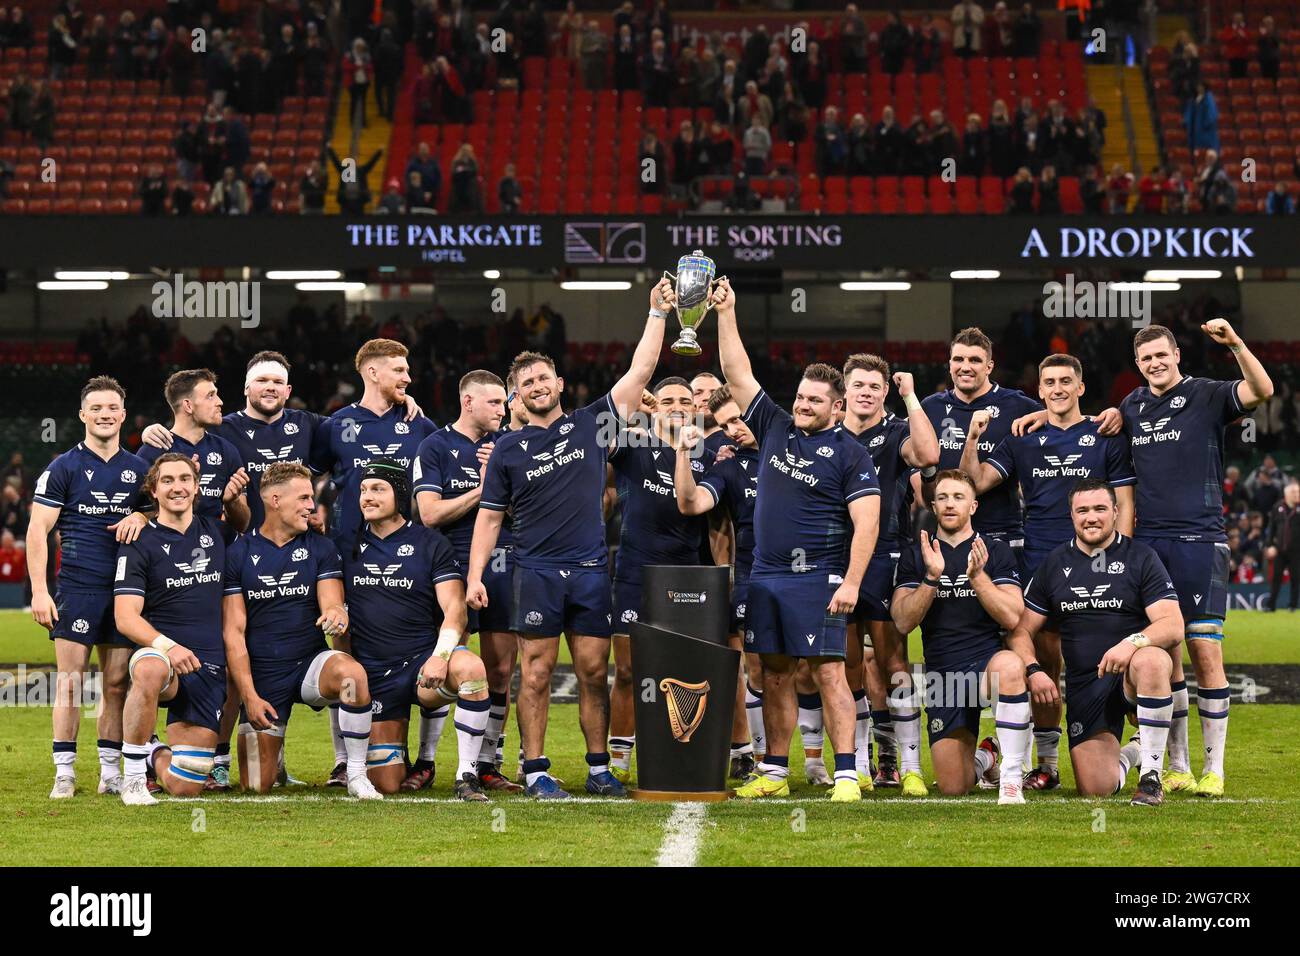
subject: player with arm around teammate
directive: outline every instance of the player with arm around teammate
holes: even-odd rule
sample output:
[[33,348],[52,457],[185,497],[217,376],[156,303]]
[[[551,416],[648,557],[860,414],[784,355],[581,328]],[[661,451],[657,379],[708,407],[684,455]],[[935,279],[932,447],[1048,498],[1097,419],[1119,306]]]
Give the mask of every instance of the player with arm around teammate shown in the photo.
[[[1060,621],[1066,673],[1066,713],[1071,761],[1080,795],[1095,797],[1116,793],[1123,787],[1128,770],[1140,761],[1140,779],[1132,804],[1154,806],[1164,802],[1161,774],[1173,710],[1171,655],[1182,643],[1183,623],[1174,586],[1154,550],[1119,532],[1115,490],[1106,481],[1086,478],[1073,487],[1069,501],[1075,537],[1054,549],[1039,567],[1026,592],[1024,612],[1007,642],[1024,663],[1032,696],[1043,704],[1057,700],[1060,692],[1035,657],[1033,637],[1051,615]],[[1136,710],[1138,742],[1120,747],[1127,714]]]
[[[1000,779],[1000,803],[1023,803],[1020,766],[1029,733],[1030,707],[1023,666],[1015,654],[1004,648],[1001,635],[1019,619],[1023,604],[1016,560],[1006,543],[976,533],[971,520],[978,507],[973,483],[964,472],[943,469],[936,476],[932,506],[939,523],[933,540],[925,531],[902,553],[891,608],[894,623],[903,635],[920,626],[927,672],[926,714],[933,765],[940,791],[946,795],[965,795],[980,779]],[[992,702],[998,736],[975,744],[983,702]],[[904,775],[919,775],[919,753],[904,751]],[[1004,757],[1000,774],[996,765],[999,749]]]
[[366,762],[372,715],[366,672],[350,655],[326,647],[325,636],[346,632],[348,624],[340,558],[331,540],[307,527],[315,508],[311,472],[299,463],[275,463],[260,476],[262,525],[241,536],[227,549],[223,605],[224,637],[228,665],[241,697],[243,722],[239,726],[240,779],[244,789],[265,793],[273,787],[280,767],[279,756],[292,706],[299,702],[318,710],[326,706],[340,708],[339,721],[348,753],[348,792],[361,800],[382,798],[367,777]]

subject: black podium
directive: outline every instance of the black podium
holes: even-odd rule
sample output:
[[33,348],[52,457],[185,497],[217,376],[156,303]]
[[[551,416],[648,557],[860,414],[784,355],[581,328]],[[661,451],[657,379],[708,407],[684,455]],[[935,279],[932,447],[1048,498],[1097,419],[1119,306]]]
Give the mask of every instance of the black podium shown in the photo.
[[631,791],[635,800],[720,801],[729,797],[726,781],[729,764],[731,731],[741,653],[726,646],[730,601],[728,567],[681,567],[655,566],[644,568],[641,620],[629,624],[638,754],[638,788]]

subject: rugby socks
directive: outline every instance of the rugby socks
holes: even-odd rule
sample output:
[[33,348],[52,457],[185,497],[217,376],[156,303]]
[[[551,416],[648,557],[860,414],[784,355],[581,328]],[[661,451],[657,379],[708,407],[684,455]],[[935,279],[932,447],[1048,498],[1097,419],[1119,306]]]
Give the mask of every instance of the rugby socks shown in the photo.
[[974,754],[973,761],[977,780],[985,775],[993,766],[994,760],[992,753],[988,750],[981,747],[976,747]]
[[610,760],[610,756],[609,752],[599,753],[588,752],[585,757],[588,768],[589,776],[593,776],[608,772]]
[[1179,772],[1190,773],[1190,759],[1188,729],[1189,697],[1186,681],[1182,680],[1172,684],[1172,693],[1173,705],[1170,730],[1168,738],[1169,768],[1171,772]]
[[124,759],[125,777],[129,778],[146,776],[147,761],[152,751],[151,743],[138,744],[124,743],[122,751]]
[[[1024,757],[1029,742],[1032,724],[1032,714],[1028,691],[1017,694],[999,694],[995,715],[995,725],[998,744],[1002,754],[1000,777],[1003,783],[1018,783],[1022,780],[1026,765]],[[977,765],[980,752],[988,753],[977,748],[976,755]]]
[[853,692],[856,716],[855,729],[855,766],[857,771],[865,775],[870,775],[870,754],[871,736],[869,703],[864,688]]
[[70,777],[75,777],[75,764],[77,745],[75,740],[66,741],[54,740],[52,744],[53,761],[56,769],[56,778],[65,776]]
[[834,781],[848,780],[856,784],[858,779],[855,753],[835,753],[834,758],[835,766]]
[[227,741],[218,744],[215,749],[214,766],[220,767],[224,767],[229,771],[232,760],[230,750],[230,743]]
[[630,735],[625,737],[610,737],[608,741],[608,749],[610,757],[610,763],[616,768],[626,772],[630,772],[632,751],[634,747],[635,737]]
[[755,753],[766,753],[766,743],[762,709],[763,696],[761,692],[756,690],[746,682],[745,695],[745,705],[751,740]]
[[745,755],[752,755],[754,751],[752,745],[747,741],[732,741],[730,749],[730,758],[733,759]]
[[367,754],[372,722],[372,709],[370,705],[360,706],[340,704],[337,709],[337,719],[339,730],[345,749],[345,760],[347,768],[347,776],[349,780],[365,776],[367,771]]
[[431,764],[435,762],[437,748],[445,722],[450,712],[450,705],[445,704],[433,709],[420,707],[419,752],[418,757],[419,761]]
[[[1034,725],[1032,736],[1033,744],[1037,752],[1037,767],[1051,771],[1059,771],[1059,747],[1061,731],[1059,726],[1040,729]],[[1026,753],[1028,753],[1028,741],[1026,741]],[[1025,766],[1030,765],[1026,759]]]
[[1228,716],[1230,701],[1230,688],[1226,685],[1220,688],[1198,688],[1197,703],[1200,718],[1205,754],[1203,773],[1214,773],[1222,777],[1224,773],[1223,762],[1228,726]]
[[1137,740],[1131,740],[1128,744],[1121,748],[1118,769],[1118,778],[1114,793],[1118,793],[1123,790],[1129,770],[1141,760],[1141,749]]
[[521,766],[525,776],[525,784],[531,788],[542,776],[549,776],[548,771],[550,767],[550,760],[543,756],[536,759],[521,759]]
[[489,709],[487,722],[482,741],[478,761],[480,766],[490,768],[495,767],[498,762],[497,753],[503,748],[504,742],[503,730],[508,710],[508,693],[489,692]]
[[1144,775],[1153,770],[1159,773],[1163,770],[1163,761],[1174,708],[1173,696],[1153,697],[1137,696],[1137,721],[1139,729],[1139,739],[1141,766],[1140,773]]
[[798,694],[798,724],[804,751],[814,750],[818,751],[822,750],[824,731],[823,724],[822,701],[819,692],[810,694]]
[[456,715],[453,721],[457,736],[458,748],[458,762],[456,776],[459,781],[466,773],[474,774],[481,751],[491,706],[491,699],[473,700],[460,698],[456,706]]
[[333,705],[329,707],[331,728],[331,737],[333,745],[335,758],[335,765],[346,764],[348,759],[348,753],[344,739],[340,733],[339,705]]
[[899,687],[889,695],[889,708],[898,744],[900,773],[915,772],[919,773],[921,768],[920,733],[920,710],[914,685],[909,674],[906,689]]
[[98,739],[97,744],[101,778],[108,780],[121,777],[121,764],[123,743],[119,740]]
[[763,760],[758,763],[757,770],[761,775],[772,780],[785,780],[789,775],[789,756],[781,756],[765,755]]
[[892,719],[890,709],[870,710],[871,728],[878,758],[882,762],[892,762],[896,764],[898,759],[898,743]]

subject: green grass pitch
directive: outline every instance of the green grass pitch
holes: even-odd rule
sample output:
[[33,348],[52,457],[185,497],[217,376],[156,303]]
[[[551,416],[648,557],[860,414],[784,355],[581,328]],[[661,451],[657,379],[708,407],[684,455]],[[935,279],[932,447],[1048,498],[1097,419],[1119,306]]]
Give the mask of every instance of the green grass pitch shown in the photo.
[[[0,844],[10,865],[466,865],[653,865],[662,859],[712,865],[1094,864],[1168,866],[1208,862],[1218,865],[1294,865],[1300,861],[1300,790],[1294,770],[1300,727],[1300,705],[1233,703],[1229,740],[1226,799],[1213,802],[1173,793],[1159,810],[1129,807],[1126,797],[1087,801],[1071,795],[1072,780],[1062,747],[1063,792],[1030,795],[1026,807],[999,808],[991,791],[960,798],[903,799],[896,791],[867,795],[861,804],[831,805],[823,790],[803,783],[797,739],[792,757],[792,797],[778,802],[713,804],[682,812],[669,805],[602,800],[540,805],[523,798],[498,798],[488,805],[464,805],[450,800],[456,739],[449,725],[440,747],[437,781],[430,791],[364,804],[321,785],[332,763],[327,716],[296,708],[286,742],[290,771],[313,784],[258,797],[230,794],[197,801],[167,800],[153,809],[128,809],[115,799],[96,796],[95,721],[82,716],[78,794],[72,801],[50,802],[49,707],[0,708]],[[1228,664],[1300,662],[1300,627],[1294,617],[1241,612],[1229,616]],[[548,747],[557,774],[580,790],[585,768],[575,705],[553,705]],[[51,662],[51,645],[27,615],[0,611],[0,664]],[[1191,728],[1194,769],[1199,769],[1199,729],[1194,710]],[[517,735],[511,718],[506,768],[513,773]]]

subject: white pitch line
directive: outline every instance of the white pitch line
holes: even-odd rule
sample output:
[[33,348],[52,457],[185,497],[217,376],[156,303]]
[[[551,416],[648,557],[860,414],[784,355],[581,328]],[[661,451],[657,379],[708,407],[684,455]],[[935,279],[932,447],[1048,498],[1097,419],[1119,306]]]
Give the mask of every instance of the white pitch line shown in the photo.
[[[211,803],[215,805],[234,804],[260,804],[331,802],[349,804],[363,802],[353,797],[328,797],[310,794],[296,795],[270,795],[184,798],[165,796],[162,802],[176,804]],[[957,805],[990,807],[997,804],[992,798],[970,797],[891,798],[883,799],[865,798],[859,806],[863,810],[870,808],[899,808],[916,805]],[[496,804],[502,806],[528,805],[545,809],[561,809],[567,805],[601,805],[646,806],[639,802],[626,799],[602,797],[575,797],[569,800],[546,801],[508,800]],[[1300,798],[1219,798],[1207,801],[1178,800],[1167,802],[1168,807],[1183,804],[1195,806],[1230,805],[1288,805],[1300,803]],[[725,802],[719,806],[810,805],[829,802],[826,798],[813,795],[808,797],[765,798],[751,802],[736,800]],[[1069,798],[1067,799],[1029,800],[1027,805],[1062,807],[1099,805],[1107,803],[1108,798]],[[384,802],[391,806],[411,804],[457,804],[465,802],[453,797],[401,797]]]
[[674,804],[673,810],[664,824],[664,838],[657,857],[657,865],[661,867],[694,867],[698,856],[706,813],[706,805],[702,803],[684,802]]

